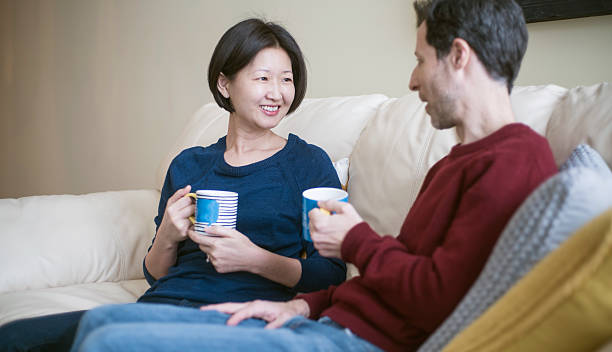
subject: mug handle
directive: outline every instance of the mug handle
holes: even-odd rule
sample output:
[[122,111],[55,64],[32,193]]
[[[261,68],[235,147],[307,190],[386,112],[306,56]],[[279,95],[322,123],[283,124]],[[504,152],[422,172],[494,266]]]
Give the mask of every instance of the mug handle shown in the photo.
[[[189,193],[184,196],[185,197],[190,197],[197,201],[197,197],[196,193]],[[196,216],[193,215],[189,216],[189,220],[190,220],[192,224],[195,224],[195,217]]]

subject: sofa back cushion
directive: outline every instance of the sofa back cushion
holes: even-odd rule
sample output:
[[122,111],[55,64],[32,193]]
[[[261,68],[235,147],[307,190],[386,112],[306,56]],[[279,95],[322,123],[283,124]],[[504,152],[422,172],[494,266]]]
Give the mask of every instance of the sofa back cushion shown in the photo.
[[[398,99],[390,99],[381,105],[376,115],[367,125],[357,143],[350,159],[349,174],[349,200],[356,208],[362,217],[379,233],[397,235],[404,219],[416,197],[426,174],[433,164],[448,153],[453,145],[459,142],[455,130],[436,130],[431,125],[430,118],[425,111],[425,105],[419,99],[417,93],[410,93]],[[526,123],[537,132],[543,135],[552,112],[567,90],[561,87],[550,85],[539,86],[515,87],[511,96],[511,102],[518,122]]]
[[554,110],[546,130],[546,136],[550,143],[558,165],[562,164],[579,143],[586,143],[598,151],[606,162],[608,167],[612,168],[612,85],[607,82],[585,87],[575,87],[569,90]]
[[[333,162],[349,157],[359,136],[367,122],[374,116],[380,104],[388,99],[385,95],[378,94],[371,95],[305,99],[297,110],[283,119],[273,131],[286,138],[290,132],[295,134],[309,143],[315,144],[324,149]],[[227,134],[227,130],[229,113],[212,102],[201,107],[191,118],[171,149],[165,157],[158,168],[157,175],[157,187],[159,191],[162,187],[168,166],[174,157],[184,149],[194,146],[207,146],[215,142],[221,137]]]
[[77,284],[111,281],[118,281],[143,278],[142,262],[155,230],[153,219],[159,197],[159,191],[151,190],[94,193],[83,195],[68,195],[38,196],[0,200],[0,239],[0,266],[2,270],[0,277],[0,293],[31,289],[67,286]]

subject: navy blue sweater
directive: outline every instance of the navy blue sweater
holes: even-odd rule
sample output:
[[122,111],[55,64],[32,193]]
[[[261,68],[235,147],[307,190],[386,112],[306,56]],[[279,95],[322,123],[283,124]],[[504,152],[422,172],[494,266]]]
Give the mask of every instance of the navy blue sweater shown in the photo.
[[[155,280],[144,266],[145,277],[151,286],[138,301],[143,302],[178,302],[182,300],[206,304],[232,301],[236,302],[260,299],[280,301],[291,299],[297,292],[308,292],[326,288],[330,285],[336,285],[345,280],[346,266],[342,261],[320,256],[311,243],[303,240],[301,236],[301,193],[308,188],[323,186],[340,188],[340,182],[328,156],[321,148],[307,143],[291,133],[286,146],[269,158],[246,166],[234,167],[226,163],[223,156],[226,148],[225,137],[220,138],[218,142],[207,147],[195,147],[184,150],[173,160],[168,170],[162,191],[155,223],[158,228],[161,223],[168,198],[179,189],[190,184],[193,191],[201,189],[212,189],[232,191],[239,193],[239,202],[236,229],[248,237],[255,245],[283,256],[299,259],[302,266],[302,274],[297,286],[290,288],[250,272],[217,273],[211,263],[206,262],[205,255],[194,242],[188,239],[179,244],[176,264],[170,268],[167,275]],[[300,253],[304,248],[307,253],[307,259],[300,258]]]

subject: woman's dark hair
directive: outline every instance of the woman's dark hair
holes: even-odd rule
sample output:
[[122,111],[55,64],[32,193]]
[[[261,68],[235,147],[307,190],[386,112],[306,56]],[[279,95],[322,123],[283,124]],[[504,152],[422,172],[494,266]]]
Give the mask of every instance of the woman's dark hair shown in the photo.
[[301,50],[292,36],[281,26],[271,22],[265,22],[259,19],[252,18],[239,22],[225,32],[217,44],[212,56],[208,69],[208,83],[215,100],[219,106],[230,112],[235,112],[230,100],[226,98],[218,91],[217,84],[221,72],[231,81],[242,68],[248,65],[251,61],[263,48],[280,47],[287,53],[291,61],[295,91],[294,99],[288,111],[289,114],[298,107],[305,96],[307,81],[306,67]]
[[417,14],[417,27],[425,20],[427,28],[426,42],[436,49],[437,58],[441,59],[449,53],[452,42],[455,38],[461,38],[467,41],[488,72],[494,79],[504,81],[510,94],[528,43],[528,35],[522,9],[514,0],[417,0],[413,3]]

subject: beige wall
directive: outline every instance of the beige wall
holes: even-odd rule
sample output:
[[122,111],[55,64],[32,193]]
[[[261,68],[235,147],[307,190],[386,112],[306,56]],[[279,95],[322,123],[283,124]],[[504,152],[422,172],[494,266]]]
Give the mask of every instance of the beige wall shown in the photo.
[[[261,16],[283,23],[302,46],[309,68],[309,97],[379,93],[400,97],[407,92],[407,83],[414,61],[414,18],[410,0],[318,0],[302,1],[286,0],[180,1],[92,0],[0,0],[0,198],[40,194],[75,193],[153,187],[156,167],[190,115],[201,105],[212,100],[205,78],[208,61],[217,40],[229,26],[246,17]],[[567,86],[612,80],[612,48],[609,37],[612,32],[612,15],[592,18],[529,25],[531,40],[518,85],[555,83]]]

